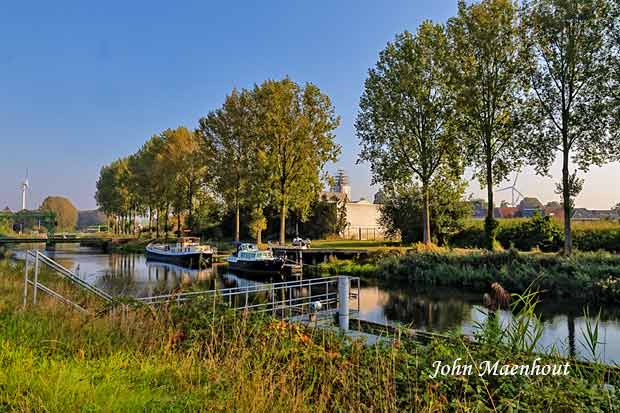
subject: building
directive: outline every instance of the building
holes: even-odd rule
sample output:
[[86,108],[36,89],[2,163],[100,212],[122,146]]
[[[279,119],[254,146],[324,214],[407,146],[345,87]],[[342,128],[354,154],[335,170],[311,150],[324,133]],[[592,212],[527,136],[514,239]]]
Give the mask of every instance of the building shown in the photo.
[[585,208],[577,208],[573,210],[572,219],[575,220],[589,221],[600,220],[615,220],[620,219],[620,215],[616,211],[612,210],[589,210]]
[[340,205],[345,204],[347,226],[345,230],[339,235],[347,239],[357,239],[361,240],[376,239],[382,239],[384,236],[384,229],[380,224],[380,204],[373,203],[363,198],[357,201],[351,201],[351,188],[348,177],[342,169],[339,169],[333,186],[331,186],[329,191],[320,193],[320,199],[327,202],[336,202]]

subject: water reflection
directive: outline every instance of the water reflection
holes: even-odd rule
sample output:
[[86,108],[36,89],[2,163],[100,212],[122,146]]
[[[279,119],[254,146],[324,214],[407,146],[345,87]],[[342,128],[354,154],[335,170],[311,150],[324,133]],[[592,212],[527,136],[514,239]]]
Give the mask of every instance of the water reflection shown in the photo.
[[[472,336],[478,324],[485,322],[488,312],[482,305],[482,295],[467,293],[460,290],[440,288],[429,290],[417,290],[400,287],[392,284],[363,287],[361,294],[361,318],[377,322],[400,322],[413,328],[437,332],[457,331]],[[571,301],[553,299],[544,301],[538,305],[537,312],[544,326],[544,331],[540,343],[540,350],[557,349],[560,353],[587,359],[592,359],[585,342],[586,319],[583,315],[584,305]],[[617,307],[607,306],[601,309],[601,320],[599,325],[600,345],[599,358],[609,363],[620,363],[620,318]],[[500,322],[505,326],[511,321],[512,315],[509,311],[499,311]],[[596,314],[599,308],[590,308],[591,314]]]
[[[171,292],[180,285],[192,285],[201,289],[216,289],[247,286],[268,282],[278,282],[282,279],[254,280],[228,272],[220,265],[200,270],[189,269],[170,264],[147,261],[143,254],[127,255],[105,254],[77,246],[64,246],[55,251],[46,253],[67,268],[77,273],[85,280],[113,294],[143,297]],[[484,321],[487,315],[486,311],[482,306],[482,295],[468,293],[461,290],[438,288],[422,290],[405,287],[396,283],[362,286],[360,297],[360,317],[366,320],[378,322],[401,322],[414,328],[437,332],[456,331],[472,335],[476,325]],[[539,305],[538,312],[545,326],[541,344],[545,348],[556,347],[565,354],[587,357],[584,335],[586,320],[583,316],[583,304],[558,300],[547,300]],[[620,363],[620,307],[607,306],[602,309],[599,330],[601,345],[600,357],[608,363]],[[301,289],[285,299],[307,296],[309,291]],[[504,324],[510,321],[511,313],[502,310],[500,319]],[[591,314],[596,314],[599,308],[590,308]],[[268,293],[260,299],[272,300]]]

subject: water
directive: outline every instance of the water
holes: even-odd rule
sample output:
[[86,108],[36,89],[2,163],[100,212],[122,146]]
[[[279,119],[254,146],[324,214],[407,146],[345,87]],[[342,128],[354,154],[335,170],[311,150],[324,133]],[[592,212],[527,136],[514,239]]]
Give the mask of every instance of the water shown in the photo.
[[[231,273],[222,264],[199,270],[193,270],[169,264],[147,261],[145,256],[140,254],[121,255],[117,254],[104,254],[76,245],[66,245],[46,254],[94,285],[113,294],[143,297],[169,292],[181,285],[198,284],[201,289],[215,289],[241,286],[257,282]],[[477,324],[485,319],[486,313],[482,305],[482,294],[465,292],[461,290],[439,288],[420,290],[392,283],[362,286],[360,297],[360,318],[380,323],[391,322],[405,323],[413,328],[436,332],[458,331],[465,334],[473,334]],[[585,343],[584,332],[586,328],[586,319],[583,315],[584,306],[570,301],[547,300],[539,305],[539,313],[544,324],[544,333],[540,343],[541,349],[554,347],[564,354],[573,355],[586,359],[590,358]],[[620,307],[607,306],[602,309],[599,327],[600,346],[599,358],[609,364],[620,364]],[[510,312],[502,311],[499,318],[505,323],[511,318]],[[599,308],[590,308],[590,314],[596,314]]]

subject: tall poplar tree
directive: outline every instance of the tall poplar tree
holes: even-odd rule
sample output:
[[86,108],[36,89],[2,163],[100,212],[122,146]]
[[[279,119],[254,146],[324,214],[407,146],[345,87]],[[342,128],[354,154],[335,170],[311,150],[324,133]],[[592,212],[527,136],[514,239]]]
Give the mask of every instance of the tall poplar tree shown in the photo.
[[381,53],[375,68],[371,68],[360,103],[360,110],[356,122],[357,134],[361,142],[361,152],[358,160],[370,162],[373,182],[388,186],[409,186],[413,177],[421,182],[423,203],[422,220],[423,240],[425,244],[431,243],[430,206],[430,185],[440,166],[460,159],[455,140],[449,129],[454,111],[449,89],[446,69],[450,59],[444,27],[425,21],[419,28],[415,36],[408,32],[401,33]]
[[340,121],[328,96],[322,93],[319,88],[309,83],[302,87],[286,77],[282,80],[268,80],[253,89],[256,102],[256,139],[260,140],[264,157],[261,161],[271,190],[271,197],[280,214],[279,242],[285,244],[287,214],[290,209],[298,211],[302,217],[307,213],[312,201],[316,199],[321,188],[321,173],[327,161],[336,161],[341,147],[334,142],[335,137],[333,132],[338,126]]
[[607,0],[533,0],[525,3],[525,19],[528,31],[527,36],[532,63],[527,72],[530,87],[529,106],[532,124],[529,133],[531,144],[531,158],[539,173],[547,174],[558,153],[562,157],[562,177],[558,187],[563,202],[565,239],[563,252],[569,256],[572,251],[571,219],[575,197],[580,190],[581,181],[577,176],[577,170],[570,172],[570,162],[574,163],[578,169],[586,172],[591,165],[601,165],[617,157],[620,152],[620,141],[611,128],[613,116],[613,97],[609,95],[613,69],[610,65],[611,44],[607,35],[610,5]]
[[202,138],[203,152],[211,170],[211,178],[214,189],[224,200],[230,209],[235,212],[235,241],[240,241],[240,209],[248,202],[248,193],[249,171],[254,153],[251,148],[251,141],[255,133],[254,100],[252,93],[246,90],[234,90],[226,98],[222,107],[209,113],[206,117],[200,119],[197,134]]
[[452,88],[456,94],[458,120],[457,124],[468,160],[481,184],[486,185],[488,206],[485,222],[486,248],[493,249],[498,224],[494,217],[494,185],[507,177],[509,173],[520,166],[522,145],[517,132],[520,128],[518,112],[521,103],[522,87],[520,75],[524,69],[526,60],[521,41],[522,34],[517,5],[509,0],[486,0],[468,5],[462,0],[458,4],[458,14],[448,22],[452,61]]

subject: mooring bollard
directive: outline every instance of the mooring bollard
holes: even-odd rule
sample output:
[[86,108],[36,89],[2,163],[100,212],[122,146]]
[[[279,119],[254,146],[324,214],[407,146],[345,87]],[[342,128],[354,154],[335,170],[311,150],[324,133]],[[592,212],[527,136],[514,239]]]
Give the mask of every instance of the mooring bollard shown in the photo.
[[350,283],[348,277],[344,276],[339,276],[338,281],[338,304],[339,326],[342,330],[347,331],[349,330],[349,304],[348,306]]

